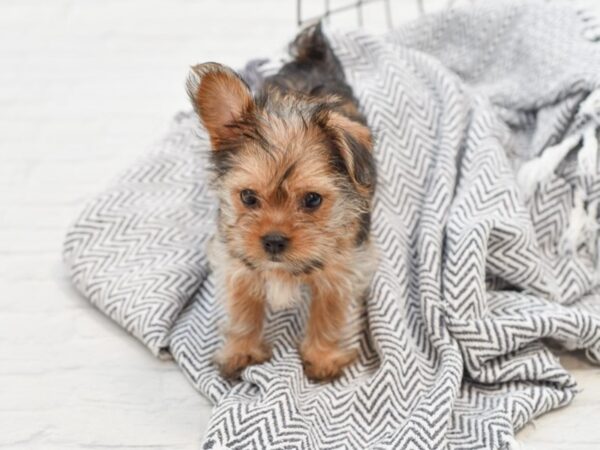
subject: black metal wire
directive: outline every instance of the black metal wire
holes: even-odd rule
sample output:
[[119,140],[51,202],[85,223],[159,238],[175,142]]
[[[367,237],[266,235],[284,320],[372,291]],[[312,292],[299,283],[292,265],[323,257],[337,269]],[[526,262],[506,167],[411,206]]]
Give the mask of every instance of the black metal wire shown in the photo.
[[383,3],[387,23],[390,28],[393,26],[392,19],[390,0],[360,0],[332,9],[330,7],[330,0],[324,0],[324,10],[323,14],[306,18],[302,18],[302,0],[296,0],[297,6],[297,25],[302,26],[316,22],[322,19],[329,20],[333,14],[335,14],[353,9],[356,9],[357,13],[357,19],[359,26],[362,26],[364,21],[363,14],[363,6],[370,3],[380,2]]
[[[340,12],[356,9],[357,13],[357,21],[359,26],[363,26],[363,8],[366,4],[378,2],[383,3],[384,11],[388,28],[391,29],[393,26],[393,18],[391,4],[391,0],[360,0],[350,1],[345,5],[332,9],[330,7],[330,0],[324,0],[324,10],[323,14],[318,15],[307,18],[302,18],[302,0],[296,0],[297,7],[296,11],[297,17],[297,25],[301,27],[308,24],[314,23],[320,20],[325,20],[330,22],[331,16]],[[417,8],[420,15],[425,15],[425,7],[424,0],[416,0]],[[457,0],[446,0],[446,7],[451,9]]]

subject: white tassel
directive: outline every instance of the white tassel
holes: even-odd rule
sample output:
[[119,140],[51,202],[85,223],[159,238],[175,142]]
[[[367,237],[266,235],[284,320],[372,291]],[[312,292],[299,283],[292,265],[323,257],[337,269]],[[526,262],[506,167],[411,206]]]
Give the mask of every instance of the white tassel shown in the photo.
[[597,250],[598,236],[598,231],[600,230],[600,226],[597,221],[598,202],[596,200],[595,202],[588,204],[587,211],[584,219],[579,241],[577,245],[585,245],[589,254],[594,262],[596,268],[598,268],[599,263]]
[[582,147],[579,151],[578,156],[578,164],[581,175],[592,175],[597,173],[598,153],[597,127],[600,122],[600,89],[596,89],[582,102],[579,108],[579,114],[590,117],[591,121],[588,125],[584,127],[581,133],[583,141]]
[[553,146],[547,147],[541,155],[528,161],[522,165],[518,171],[517,177],[517,181],[523,194],[525,194],[526,198],[530,198],[534,193],[538,185],[549,178],[553,174],[557,167],[570,151],[577,146],[581,139],[580,134],[574,134],[564,139],[559,143]]
[[598,201],[594,202],[588,205],[587,212],[585,207],[584,196],[581,188],[577,187],[574,193],[573,207],[569,219],[569,224],[561,239],[560,248],[562,254],[566,254],[575,253],[580,245],[584,244],[598,265],[597,244],[597,234],[600,227],[597,220]]
[[569,219],[569,224],[561,239],[560,248],[562,254],[566,254],[575,253],[581,239],[582,231],[587,218],[584,203],[583,193],[580,188],[576,188],[574,193],[573,206]]
[[528,198],[532,197],[538,185],[548,179],[554,172],[562,160],[583,140],[582,147],[578,154],[578,164],[582,174],[593,174],[597,173],[598,151],[598,141],[596,135],[596,129],[600,122],[600,89],[596,89],[588,95],[585,100],[581,102],[578,113],[582,116],[590,117],[590,123],[583,128],[580,132],[570,135],[557,144],[546,148],[541,155],[528,161],[521,166],[517,174],[517,181],[522,193]]
[[593,118],[598,122],[600,122],[600,89],[596,89],[588,95],[584,101],[582,101],[579,107],[579,112],[580,114],[589,116]]
[[580,173],[586,175],[593,175],[597,172],[598,150],[598,141],[596,135],[596,127],[595,123],[592,123],[583,129],[582,133],[583,141],[582,147],[578,153],[578,164]]

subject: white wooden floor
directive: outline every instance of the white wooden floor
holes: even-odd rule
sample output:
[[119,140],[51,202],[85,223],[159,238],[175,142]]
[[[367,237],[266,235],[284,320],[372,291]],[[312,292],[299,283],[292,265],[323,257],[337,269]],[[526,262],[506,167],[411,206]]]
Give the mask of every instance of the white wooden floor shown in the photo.
[[[237,67],[250,57],[273,54],[292,35],[295,24],[294,0],[170,0],[0,0],[0,448],[20,449],[123,448],[196,449],[211,412],[210,404],[192,389],[174,363],[155,360],[145,348],[92,308],[71,288],[59,257],[64,230],[88,197],[96,192],[164,131],[173,113],[188,106],[183,86],[189,64],[214,59]],[[583,391],[570,407],[544,416],[517,436],[527,449],[600,449],[600,370],[573,356],[564,356],[564,363],[574,371]],[[415,17],[417,8],[406,0],[396,0],[399,17]],[[313,12],[322,2],[310,2]]]

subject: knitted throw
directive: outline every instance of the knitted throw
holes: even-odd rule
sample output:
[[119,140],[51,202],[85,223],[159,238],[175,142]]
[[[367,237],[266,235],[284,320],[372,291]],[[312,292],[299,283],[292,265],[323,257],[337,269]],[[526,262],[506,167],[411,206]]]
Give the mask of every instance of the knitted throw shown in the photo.
[[[307,314],[307,305],[268,314],[266,336],[274,348],[272,361],[246,369],[240,383],[221,379],[212,358],[222,341],[223,306],[215,300],[215,285],[205,257],[205,244],[214,232],[216,205],[206,183],[207,136],[191,112],[178,115],[169,134],[104,192],[92,199],[67,234],[63,255],[74,282],[86,298],[159,355],[172,355],[194,387],[216,404],[203,444],[204,449],[482,449],[513,448],[515,431],[540,414],[569,403],[577,392],[576,382],[549,349],[548,344],[583,351],[592,362],[600,363],[600,314],[598,212],[600,173],[598,166],[598,126],[600,122],[600,45],[597,24],[582,10],[560,3],[519,2],[430,15],[383,35],[329,33],[329,38],[375,135],[379,182],[374,209],[372,234],[381,257],[357,331],[350,344],[360,348],[360,356],[335,383],[314,383],[305,378],[297,349]],[[252,63],[244,74],[255,87],[260,82],[267,66]]]

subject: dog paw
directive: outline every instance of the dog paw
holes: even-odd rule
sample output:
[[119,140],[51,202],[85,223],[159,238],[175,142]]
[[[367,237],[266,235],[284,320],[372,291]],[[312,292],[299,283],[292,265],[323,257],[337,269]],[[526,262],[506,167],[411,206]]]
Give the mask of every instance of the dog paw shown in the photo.
[[271,358],[271,350],[269,346],[263,343],[253,348],[238,349],[233,346],[227,346],[223,350],[217,357],[216,361],[220,372],[223,377],[231,379],[239,379],[242,371],[249,366],[263,363],[267,361]]
[[302,361],[305,373],[308,378],[314,381],[331,381],[338,378],[342,373],[343,369],[355,360],[358,354],[357,350],[352,350],[344,351],[336,349],[328,350],[319,350],[317,351],[306,348],[302,350]]

